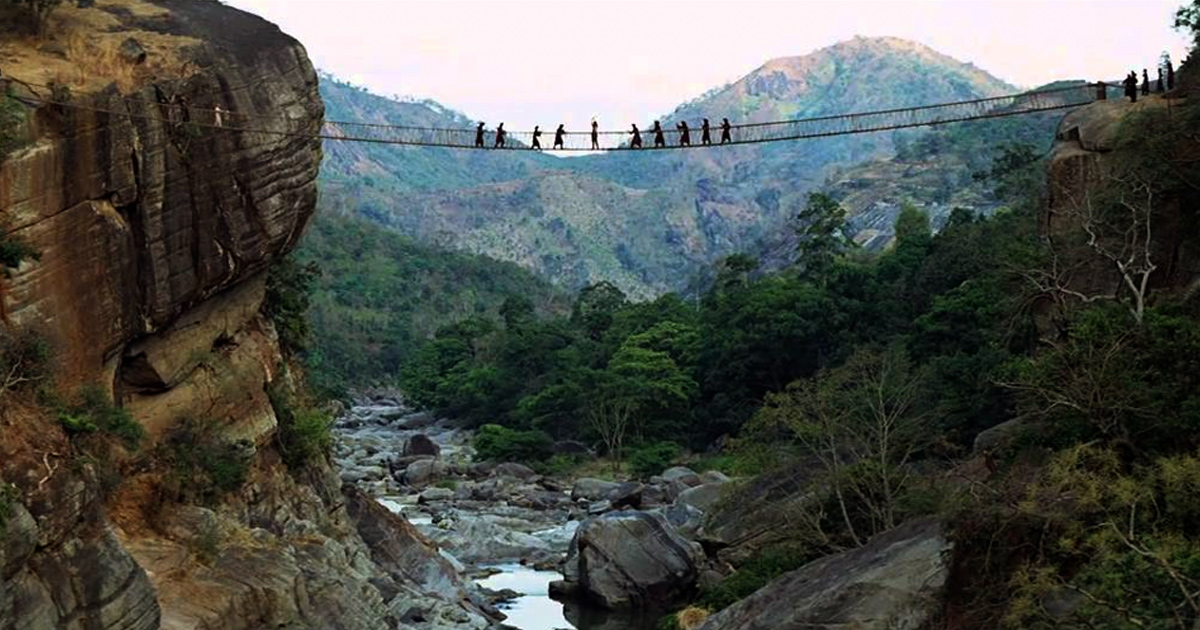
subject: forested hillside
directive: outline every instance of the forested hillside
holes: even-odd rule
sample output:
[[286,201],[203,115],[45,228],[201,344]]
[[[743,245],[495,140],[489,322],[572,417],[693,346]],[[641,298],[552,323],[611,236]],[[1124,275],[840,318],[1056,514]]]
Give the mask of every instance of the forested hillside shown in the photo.
[[280,282],[311,290],[309,318],[312,332],[307,356],[312,384],[338,396],[344,394],[347,388],[396,382],[401,364],[416,352],[438,328],[460,319],[499,316],[501,306],[509,296],[521,296],[531,310],[547,316],[565,309],[569,302],[550,284],[518,266],[481,256],[451,252],[424,245],[359,217],[340,212],[324,200],[291,265],[280,273]]

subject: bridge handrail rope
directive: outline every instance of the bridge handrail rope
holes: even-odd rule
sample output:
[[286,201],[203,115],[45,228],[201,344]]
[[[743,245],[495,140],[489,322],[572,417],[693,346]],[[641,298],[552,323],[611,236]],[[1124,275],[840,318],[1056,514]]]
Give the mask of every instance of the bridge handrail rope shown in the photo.
[[[27,101],[113,116],[165,121],[171,124],[185,124],[204,129],[339,141],[455,148],[478,148],[475,143],[478,130],[473,127],[427,127],[353,121],[324,121],[319,129],[298,131],[291,127],[297,119],[274,117],[257,117],[217,107],[199,107],[147,98],[140,95],[123,95],[110,89],[71,96],[69,100],[24,96],[16,97]],[[1069,86],[953,102],[785,120],[734,124],[730,126],[733,138],[726,145],[743,145],[875,132],[1019,115],[1077,107],[1094,102],[1100,83],[1082,83]],[[495,130],[485,128],[484,147],[489,150],[530,150],[532,131],[507,131],[504,146],[495,147]],[[161,113],[157,116],[79,103],[90,97],[94,99],[119,100],[128,105],[157,107]],[[665,148],[702,148],[700,124],[690,128],[692,145],[679,146],[680,131],[675,128],[675,120],[669,120],[662,130],[663,136],[674,139]],[[592,151],[591,144],[577,140],[590,139],[591,131],[566,131],[564,137],[564,151]],[[604,143],[600,150],[633,150],[626,141]],[[597,136],[629,138],[630,131],[598,131]],[[554,129],[542,129],[542,146],[549,145]],[[647,126],[640,131],[648,146],[655,132]],[[713,146],[720,146],[714,139],[720,135],[719,121],[712,128]],[[212,123],[195,120],[193,113],[206,113]],[[7,77],[15,82],[54,90],[53,86],[30,83]],[[255,121],[264,123],[268,128],[254,127]],[[277,128],[281,121],[288,129]],[[177,112],[183,121],[174,119]]]

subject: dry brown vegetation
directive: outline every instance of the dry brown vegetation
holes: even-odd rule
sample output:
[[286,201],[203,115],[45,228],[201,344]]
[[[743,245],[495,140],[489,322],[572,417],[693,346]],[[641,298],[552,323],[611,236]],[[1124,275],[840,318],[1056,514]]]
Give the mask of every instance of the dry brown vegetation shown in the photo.
[[[198,39],[157,32],[140,27],[137,21],[163,18],[170,14],[166,9],[142,0],[99,0],[95,7],[82,9],[66,3],[51,15],[43,36],[7,32],[0,44],[0,65],[7,76],[38,84],[63,84],[77,90],[88,91],[100,89],[114,82],[121,91],[130,91],[149,81],[160,79],[180,79],[197,70],[187,61],[189,49],[200,44]],[[122,43],[132,36],[147,52],[146,62],[135,65],[124,60],[118,52]]]

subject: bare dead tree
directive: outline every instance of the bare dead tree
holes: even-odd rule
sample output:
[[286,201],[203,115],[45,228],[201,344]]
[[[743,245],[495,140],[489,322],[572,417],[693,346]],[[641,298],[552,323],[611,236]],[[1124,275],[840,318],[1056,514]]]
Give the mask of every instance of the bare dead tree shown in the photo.
[[623,447],[625,439],[630,428],[636,407],[636,403],[631,397],[614,395],[612,396],[602,396],[588,407],[586,414],[590,425],[600,436],[613,461],[613,471],[618,471],[623,455]]
[[1108,174],[1102,186],[1087,188],[1080,198],[1072,198],[1063,213],[1075,221],[1086,236],[1084,243],[1089,251],[1106,262],[1117,274],[1119,288],[1113,292],[1084,292],[1073,283],[1075,272],[1087,264],[1085,260],[1065,265],[1061,246],[1051,241],[1048,250],[1048,265],[1042,269],[1023,271],[1022,276],[1040,293],[1053,296],[1057,299],[1068,298],[1087,304],[1099,301],[1117,301],[1125,303],[1131,315],[1139,325],[1143,322],[1150,292],[1150,278],[1158,268],[1153,255],[1153,217],[1157,199],[1155,185],[1133,172]]

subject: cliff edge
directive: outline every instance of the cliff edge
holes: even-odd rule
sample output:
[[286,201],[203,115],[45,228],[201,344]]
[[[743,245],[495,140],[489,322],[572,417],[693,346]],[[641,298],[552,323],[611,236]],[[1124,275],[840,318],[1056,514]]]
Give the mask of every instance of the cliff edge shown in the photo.
[[[87,9],[63,4],[40,37],[5,34],[0,41],[0,68],[8,81],[5,107],[17,107],[16,140],[0,151],[0,223],[5,243],[20,243],[34,253],[0,277],[0,315],[7,344],[26,332],[44,341],[52,358],[44,380],[0,390],[0,629],[147,630],[158,628],[307,628],[486,627],[491,621],[429,542],[367,497],[341,487],[323,455],[297,465],[280,436],[288,401],[304,398],[298,379],[290,373],[273,324],[263,313],[268,269],[295,246],[315,209],[321,144],[313,137],[324,117],[315,73],[302,46],[272,24],[212,0],[99,0]],[[422,564],[423,582],[410,577],[412,563]]]

